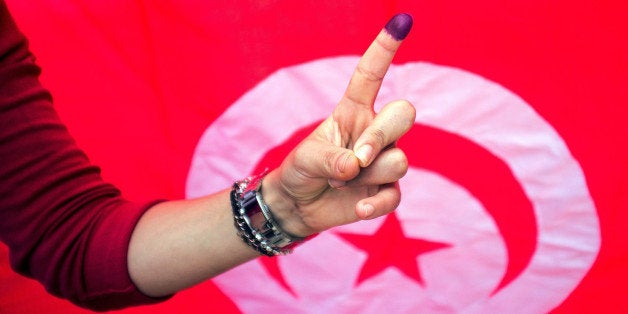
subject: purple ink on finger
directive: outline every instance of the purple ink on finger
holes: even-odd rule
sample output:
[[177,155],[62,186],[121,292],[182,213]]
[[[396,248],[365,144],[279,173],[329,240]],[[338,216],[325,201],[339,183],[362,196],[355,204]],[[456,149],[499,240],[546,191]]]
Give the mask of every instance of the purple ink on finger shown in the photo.
[[412,16],[406,13],[400,13],[391,18],[385,26],[385,29],[395,40],[399,41],[405,39],[413,25],[413,20]]

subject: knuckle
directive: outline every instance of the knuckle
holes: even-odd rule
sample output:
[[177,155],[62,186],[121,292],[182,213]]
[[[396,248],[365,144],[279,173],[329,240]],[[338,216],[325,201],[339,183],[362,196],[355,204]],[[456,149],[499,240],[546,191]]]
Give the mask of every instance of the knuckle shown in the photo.
[[386,133],[383,129],[377,127],[372,129],[369,133],[371,137],[374,142],[373,143],[377,145],[377,147],[381,149],[387,145],[388,145],[388,137]]
[[365,79],[369,81],[376,82],[382,81],[384,76],[372,69],[370,69],[366,67],[361,64],[358,64],[357,68],[356,66],[356,71]]
[[391,166],[387,168],[392,174],[395,181],[401,178],[406,174],[408,170],[409,164],[407,157],[403,151],[397,148],[391,152],[389,157],[391,161]]
[[409,101],[401,99],[403,100],[398,100],[394,102],[395,110],[398,111],[403,118],[401,122],[406,130],[410,128],[414,124],[416,116],[416,109]]
[[405,154],[401,153],[403,154],[398,154],[400,155],[396,163],[396,173],[398,178],[402,178],[407,173],[409,165],[408,160]]
[[322,157],[323,159],[323,166],[325,170],[326,173],[330,175],[334,173],[335,166],[337,158],[335,153],[334,155],[334,153],[330,151],[325,151],[327,152],[324,152]]
[[399,45],[392,42],[384,40],[380,37],[376,37],[375,42],[383,48],[390,53],[395,53],[397,50],[398,46]]

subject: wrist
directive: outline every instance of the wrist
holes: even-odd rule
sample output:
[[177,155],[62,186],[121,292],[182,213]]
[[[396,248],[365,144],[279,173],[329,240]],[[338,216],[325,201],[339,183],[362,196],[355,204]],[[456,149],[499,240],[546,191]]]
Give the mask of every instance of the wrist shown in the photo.
[[266,176],[262,182],[262,187],[261,192],[266,203],[270,209],[277,222],[284,231],[290,235],[297,237],[307,237],[314,233],[305,226],[302,219],[298,211],[298,206],[295,200],[286,192],[281,183],[279,170],[275,170],[266,175]]
[[[290,210],[286,198],[276,197],[281,195],[281,190],[271,189],[270,193],[267,193],[280,209],[277,217],[271,210],[263,195],[263,182],[266,177],[267,171],[263,173],[245,178],[234,183],[230,196],[234,219],[234,223],[238,234],[246,244],[264,255],[271,256],[290,254],[294,248],[308,239],[297,235],[298,233],[291,229],[294,234],[284,230],[284,226],[291,226],[295,220],[289,213],[295,213],[297,210]],[[274,184],[270,184],[265,186],[268,190]],[[279,223],[281,219],[283,226]]]

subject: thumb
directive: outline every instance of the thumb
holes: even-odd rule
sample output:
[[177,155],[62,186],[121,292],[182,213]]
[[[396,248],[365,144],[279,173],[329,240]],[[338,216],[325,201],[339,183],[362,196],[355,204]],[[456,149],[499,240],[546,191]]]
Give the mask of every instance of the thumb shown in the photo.
[[360,171],[360,166],[359,161],[352,150],[334,145],[325,141],[312,140],[302,142],[295,152],[295,159],[299,164],[296,165],[297,169],[301,169],[303,175],[310,176],[316,178],[323,178],[328,179],[334,182],[341,182],[350,180],[356,177]]

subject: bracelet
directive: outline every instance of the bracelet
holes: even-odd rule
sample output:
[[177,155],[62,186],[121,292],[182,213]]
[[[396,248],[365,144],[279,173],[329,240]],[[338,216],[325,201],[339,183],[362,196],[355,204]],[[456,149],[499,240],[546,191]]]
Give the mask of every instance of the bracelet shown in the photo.
[[230,196],[234,217],[234,223],[238,234],[246,244],[263,254],[269,256],[283,255],[290,254],[296,246],[302,243],[306,238],[293,236],[283,231],[274,218],[270,209],[263,199],[261,191],[262,180],[268,171],[267,169],[261,174],[243,179],[234,183]]

